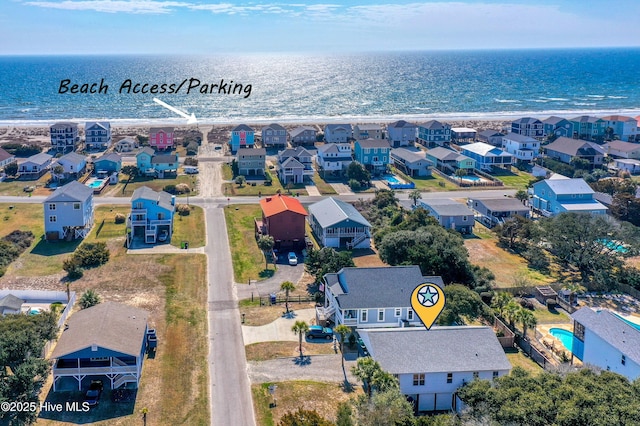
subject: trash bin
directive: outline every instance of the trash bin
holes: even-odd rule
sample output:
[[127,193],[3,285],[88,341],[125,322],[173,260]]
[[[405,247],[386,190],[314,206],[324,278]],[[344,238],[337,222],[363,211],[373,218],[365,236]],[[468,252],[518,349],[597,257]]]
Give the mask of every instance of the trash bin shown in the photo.
[[184,242],[184,249],[188,249],[189,248],[189,244],[188,242]]
[[271,293],[270,296],[270,302],[272,305],[276,303],[276,295],[275,293]]
[[185,242],[181,242],[181,249],[185,249]]

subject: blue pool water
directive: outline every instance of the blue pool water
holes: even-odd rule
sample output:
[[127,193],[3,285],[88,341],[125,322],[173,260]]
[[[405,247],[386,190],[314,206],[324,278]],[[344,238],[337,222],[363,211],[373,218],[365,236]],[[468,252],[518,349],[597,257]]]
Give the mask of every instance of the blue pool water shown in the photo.
[[628,320],[621,316],[620,315],[614,314],[615,315],[623,321],[630,325],[634,328],[640,331],[640,324],[637,324]]
[[104,183],[104,180],[95,180],[88,182],[86,185],[91,188],[93,189],[97,189],[101,187]]
[[471,175],[465,175],[467,176],[462,176],[462,178],[463,180],[474,181],[474,182],[479,181],[482,179],[477,176]]
[[402,184],[403,182],[401,181],[393,175],[385,175],[384,178],[388,183],[395,184]]
[[563,329],[555,328],[551,328],[549,331],[551,335],[559,339],[562,343],[564,347],[570,351],[572,350],[573,334],[572,332]]

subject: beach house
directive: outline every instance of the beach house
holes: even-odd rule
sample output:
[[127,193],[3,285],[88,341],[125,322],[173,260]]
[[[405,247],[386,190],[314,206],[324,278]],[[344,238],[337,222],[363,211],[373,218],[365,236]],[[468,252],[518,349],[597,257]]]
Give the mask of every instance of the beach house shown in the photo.
[[543,123],[539,119],[530,117],[524,117],[516,120],[512,121],[511,126],[511,132],[517,134],[530,137],[541,141],[544,137],[544,127]]
[[279,179],[284,186],[289,183],[298,184],[311,180],[315,172],[313,166],[313,157],[311,153],[304,148],[300,146],[294,149],[289,148],[278,152],[278,164],[277,166]]
[[477,137],[478,141],[487,143],[494,146],[502,146],[502,139],[504,134],[499,131],[488,129],[478,133]]
[[69,241],[86,237],[93,226],[94,218],[94,213],[93,190],[87,186],[77,181],[72,181],[67,184],[58,188],[44,200],[44,218],[45,238],[50,241],[63,240]]
[[352,151],[351,144],[347,143],[337,143],[335,144],[325,144],[318,147],[317,151],[316,162],[320,171],[325,175],[327,172],[334,173],[340,173],[347,168],[352,161]]
[[474,141],[477,135],[477,131],[473,128],[459,127],[451,127],[451,141],[458,143],[469,143]]
[[127,219],[126,231],[127,233],[127,247],[131,247],[134,240],[140,240],[147,244],[154,244],[160,240],[171,241],[173,229],[173,219],[175,211],[175,197],[164,191],[155,191],[147,186],[143,186],[136,189],[133,193],[131,199],[131,211]]
[[52,149],[58,152],[74,151],[76,148],[80,140],[78,132],[78,126],[76,123],[68,122],[59,122],[50,126],[50,137]]
[[417,137],[420,144],[430,147],[437,145],[442,146],[448,145],[451,141],[451,126],[446,123],[442,123],[436,120],[430,120],[425,123],[419,124],[417,129],[418,135]]
[[452,229],[463,234],[472,234],[474,225],[474,212],[466,206],[451,199],[432,199],[428,200],[420,200],[417,205],[427,210],[438,222],[442,226],[448,229]]
[[356,125],[353,129],[353,138],[357,140],[376,139],[385,139],[385,134],[382,126],[379,124],[368,123],[370,124],[360,124]]
[[115,143],[114,146],[115,151],[120,152],[130,152],[138,148],[138,141],[132,138],[126,137]]
[[149,144],[153,149],[162,151],[172,149],[175,144],[175,132],[173,127],[151,127],[149,134]]
[[504,151],[513,155],[517,161],[530,162],[535,158],[539,156],[540,145],[540,141],[531,137],[513,133],[509,133],[502,138],[502,147]]
[[353,132],[351,124],[327,124],[324,128],[324,139],[326,143],[345,143],[350,141],[353,136]]
[[603,147],[606,153],[610,156],[615,158],[630,159],[640,159],[640,144],[616,140],[617,141],[611,141],[606,143]]
[[517,215],[528,218],[531,210],[520,201],[514,198],[503,197],[501,198],[492,198],[488,199],[482,198],[469,198],[467,202],[467,206],[474,211],[477,219],[486,226],[490,228],[503,223],[507,220]]
[[44,153],[39,153],[28,158],[23,162],[19,164],[18,173],[20,180],[36,180],[49,171],[53,157],[51,155]]
[[387,138],[391,146],[394,147],[408,146],[413,145],[417,137],[418,126],[416,124],[407,122],[403,120],[397,121],[387,125]]
[[482,170],[491,171],[495,168],[502,168],[509,169],[514,162],[514,156],[511,154],[491,145],[481,142],[478,142],[466,145],[461,147],[462,154],[476,161],[476,167]]
[[530,201],[532,207],[534,211],[546,217],[552,216],[564,212],[580,212],[594,214],[606,214],[608,208],[594,199],[594,191],[583,179],[579,178],[571,179],[564,177],[550,178],[534,183],[531,190],[532,195]]
[[551,116],[544,120],[542,120],[545,138],[549,139],[553,139],[557,137],[566,137],[573,138],[573,124],[568,120],[564,118],[556,116]]
[[238,166],[238,171],[239,175],[248,176],[264,176],[264,174],[266,163],[266,148],[241,148],[237,151],[236,158]]
[[262,212],[262,218],[254,218],[256,237],[258,238],[264,235],[269,235],[273,238],[275,243],[274,248],[278,250],[283,249],[303,249],[305,246],[305,226],[307,213],[298,199],[279,194],[260,199],[260,204]]
[[149,315],[147,311],[124,304],[112,302],[103,302],[89,308],[78,311],[69,317],[65,324],[64,330],[58,340],[51,356],[52,361],[53,391],[63,390],[67,391],[88,389],[92,380],[101,380],[108,385],[108,389],[115,389],[128,383],[132,384],[135,388],[139,386],[148,339],[148,323]]
[[308,219],[310,226],[314,233],[318,242],[325,247],[343,248],[352,249],[366,249],[370,248],[371,236],[371,225],[352,205],[335,198],[331,197],[312,204],[308,206],[309,214]]
[[570,119],[573,125],[573,136],[583,140],[594,141],[600,141],[604,139],[606,127],[606,121],[597,117],[584,115],[576,117]]
[[444,284],[440,276],[423,276],[418,266],[361,267],[346,267],[335,273],[329,273],[323,276],[323,285],[325,296],[323,306],[316,308],[317,322],[324,322],[328,321],[336,325],[344,324],[359,330],[365,328],[417,326],[421,324],[420,320],[411,307],[411,294],[418,285],[425,283],[431,283],[443,288]]
[[431,169],[434,164],[427,160],[424,151],[419,150],[415,151],[404,148],[395,148],[390,151],[390,158],[393,165],[399,170],[411,177],[418,177],[431,176]]
[[307,126],[301,126],[296,128],[289,133],[292,146],[307,145],[312,145],[316,142],[317,136],[317,132],[315,128]]
[[21,314],[22,305],[26,302],[24,300],[17,297],[12,294],[8,294],[4,296],[0,296],[0,316],[10,315],[15,314]]
[[105,154],[93,161],[94,167],[94,173],[101,174],[110,175],[115,172],[120,172],[122,165],[122,158],[119,154],[115,153],[108,153],[110,154]]
[[287,142],[287,133],[286,129],[282,126],[276,123],[273,123],[267,126],[266,126],[261,129],[261,137],[263,148],[274,147],[282,147],[286,146]]
[[155,176],[159,178],[162,178],[175,175],[179,166],[178,154],[156,154],[150,147],[144,147],[136,156],[137,167],[140,173],[150,176]]
[[606,128],[610,128],[613,134],[623,141],[630,141],[628,142],[636,141],[637,137],[640,133],[638,129],[638,123],[636,119],[631,117],[618,115],[609,115],[601,118],[605,121]]
[[240,148],[253,148],[255,140],[255,130],[245,124],[241,124],[232,129],[231,133],[230,144],[232,153],[236,153]]
[[634,326],[619,316],[605,309],[596,311],[588,307],[584,307],[570,315],[573,321],[573,335],[571,349],[572,355],[586,365],[590,365],[625,376],[632,382],[640,377],[640,325]]
[[412,403],[415,413],[439,411],[456,411],[462,408],[456,395],[456,390],[475,379],[492,380],[510,373],[511,365],[492,328],[484,326],[456,326],[440,327],[436,326],[427,331],[424,327],[363,329],[357,330],[363,343],[371,357],[380,364],[382,369],[398,378],[401,393]]
[[461,169],[472,171],[476,166],[475,160],[449,148],[437,147],[428,150],[425,157],[440,170],[446,173],[455,173],[456,170]]
[[111,146],[112,138],[110,123],[105,121],[101,122],[86,122],[85,127],[85,146],[86,150],[106,150]]
[[567,164],[571,164],[574,159],[579,159],[586,160],[592,168],[603,164],[604,156],[605,151],[603,147],[595,143],[584,140],[560,137],[553,142],[543,147],[547,156]]
[[371,171],[373,175],[377,175],[385,173],[390,162],[390,154],[391,148],[388,142],[384,140],[368,139],[364,140],[359,140],[354,143],[354,154],[355,160],[362,164],[367,170]]
[[16,162],[16,157],[0,147],[0,170],[4,170],[5,167],[10,164],[14,162]]
[[[87,164],[87,157],[84,156],[75,152],[69,152],[56,160],[56,162],[51,166],[52,175],[55,179],[62,180],[73,178],[77,178],[85,172]],[[60,173],[56,173],[58,165],[63,169]]]

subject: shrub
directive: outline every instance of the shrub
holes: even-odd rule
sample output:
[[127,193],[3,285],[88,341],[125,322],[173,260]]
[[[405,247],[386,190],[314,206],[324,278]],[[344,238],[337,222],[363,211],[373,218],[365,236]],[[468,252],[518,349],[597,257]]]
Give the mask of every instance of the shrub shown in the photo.
[[81,309],[86,309],[96,305],[100,303],[100,297],[94,290],[90,289],[85,291],[81,297],[79,301],[79,306],[80,304]]
[[175,190],[177,194],[183,194],[190,193],[191,191],[190,187],[186,184],[185,183],[181,183],[177,185],[175,185]]
[[77,260],[73,255],[63,261],[63,270],[67,272],[68,279],[73,280],[79,279],[83,276],[83,272]]
[[43,150],[40,146],[32,144],[10,143],[2,145],[2,146],[7,152],[18,157],[28,157],[39,153]]
[[239,187],[242,187],[246,181],[246,180],[245,176],[241,175],[240,175],[236,177],[235,182]]
[[184,165],[191,166],[198,166],[198,159],[194,157],[186,157],[184,161]]
[[198,151],[198,144],[195,142],[191,142],[187,145],[186,150],[187,155],[197,155]]
[[485,303],[490,304],[493,298],[493,292],[489,291],[484,291],[480,293],[480,296]]
[[9,234],[4,237],[3,236],[3,240],[12,243],[18,247],[22,251],[27,248],[31,245],[34,239],[34,234],[30,231],[14,230]]
[[163,187],[163,191],[164,191],[171,194],[176,194],[176,185],[172,184],[170,184]]
[[13,162],[5,166],[4,170],[7,175],[10,176],[14,176],[17,174],[18,170],[18,164],[17,162]]
[[191,209],[189,205],[183,204],[179,204],[178,206],[177,204],[176,210],[180,216],[185,216],[190,214]]
[[361,186],[360,182],[354,179],[350,179],[348,182],[349,188],[355,191],[360,190],[362,186]]
[[546,300],[546,304],[547,308],[551,310],[555,308],[556,304],[556,300],[551,298],[547,299]]
[[85,243],[79,246],[73,256],[73,257],[81,267],[92,267],[101,265],[105,263],[109,260],[110,255],[109,251],[104,242],[97,242],[95,243]]
[[121,224],[125,222],[126,218],[126,216],[125,215],[121,213],[117,213],[114,220],[116,224]]

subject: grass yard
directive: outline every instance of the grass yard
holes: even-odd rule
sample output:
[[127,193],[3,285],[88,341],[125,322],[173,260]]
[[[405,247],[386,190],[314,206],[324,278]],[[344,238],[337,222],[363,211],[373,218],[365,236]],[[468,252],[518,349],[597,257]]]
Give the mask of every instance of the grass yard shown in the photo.
[[45,188],[46,184],[51,177],[50,173],[46,173],[37,180],[17,180],[12,178],[8,178],[1,182],[0,183],[0,195],[9,196],[28,196],[29,194],[22,189],[28,186],[36,188],[31,194],[34,195],[40,195],[49,196],[53,191],[53,189]]
[[[245,314],[245,320],[244,325],[249,326],[259,326],[268,324],[281,317],[285,311],[285,307],[284,303],[272,305],[268,304],[260,306],[260,298],[256,296],[255,300],[247,299],[239,301],[239,308],[241,316]],[[306,286],[302,285],[297,285],[295,290],[290,293],[289,309],[294,311],[302,309],[314,308],[315,304],[310,302],[299,302],[295,301],[298,295],[303,297],[307,297]],[[269,303],[267,298],[263,298],[263,303]]]
[[564,311],[556,310],[551,311],[545,307],[543,308],[536,308],[533,312],[536,318],[538,325],[543,324],[550,324],[571,323],[571,319]]
[[388,265],[383,262],[379,257],[378,253],[373,249],[356,249],[351,252],[354,263],[356,267],[383,267]]
[[[335,422],[338,404],[362,393],[358,386],[354,392],[346,393],[338,383],[325,383],[309,381],[288,381],[290,382],[268,383],[252,385],[253,400],[257,424],[261,426],[272,426],[277,425],[283,415],[290,411],[295,411],[299,408],[310,410],[316,410],[321,416]],[[269,405],[274,401],[268,390],[270,384],[278,385],[275,394],[277,405],[273,408]]]
[[131,210],[129,206],[119,206],[115,207],[109,206],[99,206],[94,208],[94,226],[86,241],[90,241],[94,240],[103,241],[116,238],[123,238],[124,240],[126,229],[126,222],[119,224],[114,223],[116,214],[122,214],[126,217]]
[[533,178],[532,175],[512,167],[512,171],[502,170],[495,170],[490,174],[499,179],[504,183],[506,187],[510,187],[518,190],[522,189],[523,190],[527,188],[529,183]]
[[289,195],[293,194],[297,194],[305,196],[309,194],[305,189],[305,185],[301,184],[292,185],[290,189],[285,189],[280,182],[276,175],[272,180],[272,184],[268,186],[260,183],[255,183],[255,187],[251,185],[251,181],[247,182],[240,187],[235,183],[223,183],[223,191],[225,195],[244,196],[256,196],[260,195],[264,196],[273,195],[280,193]]
[[318,189],[321,194],[326,195],[332,195],[337,194],[337,193],[333,187],[324,180],[322,179],[318,173],[319,172],[315,172],[313,177],[313,181],[315,185]]
[[[249,279],[254,279],[266,278],[264,271],[265,260],[263,254],[257,245],[255,238],[255,233],[254,218],[263,216],[260,206],[256,204],[250,205],[231,205],[224,209],[225,217],[231,252],[233,264],[235,282],[243,283],[247,283]],[[273,270],[274,266],[270,264],[268,269]]]
[[[298,342],[288,341],[279,341],[277,342],[264,342],[256,343],[245,346],[246,358],[249,361],[262,361],[285,357],[292,357],[299,356],[299,346]],[[336,354],[333,348],[333,344],[327,341],[315,343],[307,342],[303,341],[303,353],[305,356],[316,355]]]
[[435,173],[430,177],[415,177],[410,179],[415,183],[417,189],[421,191],[431,192],[448,191],[458,190],[459,188],[454,184],[448,181]]
[[182,241],[188,241],[190,248],[202,247],[206,245],[206,241],[204,217],[204,211],[201,207],[190,205],[191,213],[185,217],[178,214],[174,215],[174,227],[171,244],[179,248]]
[[[127,179],[125,178],[116,185],[115,187],[108,191],[113,196],[130,197],[136,189],[143,186],[147,186],[156,191],[161,191],[166,185],[175,185],[183,183],[187,184],[191,190],[190,196],[194,196],[198,194],[195,191],[197,187],[197,177],[193,175],[180,175],[175,178],[167,179],[157,179],[149,177],[140,176],[136,176],[132,181],[127,184]],[[181,195],[178,197],[186,197],[186,195]]]
[[232,180],[233,178],[233,172],[230,164],[226,163],[225,162],[222,166],[222,176],[224,180]]
[[513,367],[520,367],[527,371],[533,375],[537,375],[545,371],[541,367],[529,357],[520,350],[514,348],[506,353],[507,358]]

